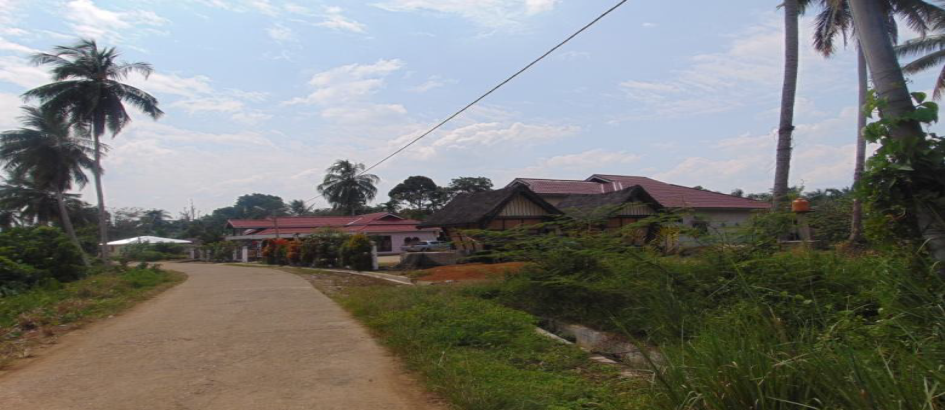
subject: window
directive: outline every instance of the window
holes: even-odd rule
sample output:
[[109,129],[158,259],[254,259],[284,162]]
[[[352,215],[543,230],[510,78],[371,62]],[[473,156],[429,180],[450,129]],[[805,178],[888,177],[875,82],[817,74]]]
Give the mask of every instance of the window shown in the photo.
[[710,225],[709,226],[709,222],[699,217],[696,217],[692,220],[691,225],[698,233],[703,234],[708,234]]

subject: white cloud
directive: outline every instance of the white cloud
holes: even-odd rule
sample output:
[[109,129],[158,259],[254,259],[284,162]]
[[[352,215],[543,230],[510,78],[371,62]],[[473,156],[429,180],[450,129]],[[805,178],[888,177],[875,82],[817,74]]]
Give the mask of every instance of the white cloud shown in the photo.
[[559,1],[560,0],[525,0],[525,4],[526,14],[532,15],[553,10]]
[[20,116],[20,107],[24,105],[23,101],[17,95],[5,93],[0,93],[0,131],[3,131],[19,127],[18,117]]
[[556,0],[422,0],[388,0],[374,5],[389,11],[401,12],[418,11],[429,11],[439,13],[456,15],[487,27],[498,27],[515,25],[524,18],[553,10],[558,1]]
[[644,22],[643,24],[642,22],[642,27],[647,28],[653,28],[658,26],[658,24],[650,22]]
[[269,37],[279,42],[286,42],[295,41],[296,37],[291,29],[281,24],[277,24],[267,29],[267,33]]
[[363,105],[343,106],[330,107],[321,111],[321,117],[343,123],[356,124],[371,121],[377,121],[406,115],[407,111],[405,107],[399,104],[361,104]]
[[201,98],[194,98],[173,102],[170,106],[184,109],[191,113],[200,112],[217,112],[234,113],[242,111],[245,105],[241,102],[230,98],[220,97],[203,97]]
[[32,88],[48,83],[50,80],[49,76],[45,68],[34,66],[24,59],[12,56],[0,56],[0,81],[12,83],[27,89]]
[[[654,173],[654,178],[689,186],[700,185],[725,192],[735,188],[741,188],[751,192],[764,192],[770,189],[773,177],[777,131],[757,135],[746,133],[733,137],[721,139],[706,147],[702,155],[683,158],[675,165]],[[853,128],[856,112],[855,107],[847,107],[826,119],[814,122],[797,124],[794,134],[794,148],[792,157],[790,185],[804,185],[808,189],[845,187],[851,185],[855,149]],[[849,138],[837,140],[839,136]]]
[[434,75],[429,77],[425,82],[416,86],[408,88],[408,91],[416,93],[424,93],[434,89],[442,87],[448,84],[451,84],[457,82],[454,80],[446,80],[439,76]]
[[14,52],[26,54],[32,54],[40,51],[23,45],[11,42],[7,40],[0,36],[0,50],[12,51]]
[[308,83],[315,87],[315,91],[304,97],[295,98],[283,103],[287,105],[302,104],[337,105],[362,99],[373,94],[385,84],[384,77],[403,67],[403,63],[397,59],[391,60],[380,60],[373,64],[353,64],[337,67],[314,75]]
[[[688,59],[688,65],[671,73],[666,80],[653,80],[637,79],[620,82],[620,87],[635,104],[635,113],[624,119],[631,119],[659,117],[671,118],[728,111],[748,104],[756,105],[777,102],[780,94],[783,69],[783,31],[778,19],[771,17],[727,38],[733,38],[722,51],[695,55]],[[826,61],[809,47],[802,47],[800,88],[805,89],[834,87],[845,79],[851,81],[849,72],[838,72],[843,68],[834,61]],[[802,39],[810,38],[810,17],[802,21]]]
[[602,149],[592,149],[581,153],[561,155],[542,160],[536,165],[527,169],[544,174],[551,170],[566,170],[570,173],[577,174],[581,174],[589,172],[601,172],[600,168],[616,165],[624,165],[636,162],[640,159],[639,155],[633,154],[626,151],[613,151]]
[[272,116],[256,111],[252,111],[247,106],[248,102],[258,103],[264,101],[269,94],[260,92],[249,92],[236,89],[218,90],[213,87],[212,81],[208,76],[198,75],[189,77],[175,74],[154,73],[146,79],[140,75],[134,75],[128,79],[128,83],[153,94],[183,98],[166,104],[167,107],[183,109],[191,114],[203,112],[230,113],[232,119],[248,125],[256,124],[268,120]]
[[457,128],[444,133],[444,135],[433,142],[432,147],[448,149],[465,149],[478,146],[494,146],[501,143],[512,143],[518,145],[524,145],[557,140],[576,135],[581,131],[580,127],[570,125],[566,126],[542,125],[526,124],[519,121],[508,125],[495,122],[490,123],[477,123]]
[[338,30],[359,33],[364,33],[366,30],[366,26],[343,15],[343,9],[339,7],[327,7],[326,10],[323,21],[314,24],[318,26]]
[[123,38],[122,33],[123,31],[144,26],[150,26],[155,27],[167,24],[167,20],[150,11],[141,10],[126,12],[109,10],[98,7],[92,0],[71,0],[65,4],[62,13],[69,22],[73,30],[82,37],[119,41]]

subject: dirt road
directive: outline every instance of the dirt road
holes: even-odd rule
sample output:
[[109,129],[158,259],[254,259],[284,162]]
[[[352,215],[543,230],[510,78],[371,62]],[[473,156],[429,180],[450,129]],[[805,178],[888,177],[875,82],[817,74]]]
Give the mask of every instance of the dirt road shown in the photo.
[[143,409],[266,409],[279,410],[438,409],[402,372],[381,347],[343,310],[301,278],[277,270],[198,264],[165,264],[167,268],[188,273],[189,280],[125,314],[66,336],[59,346],[42,353],[39,359],[0,376],[0,409],[84,410]]

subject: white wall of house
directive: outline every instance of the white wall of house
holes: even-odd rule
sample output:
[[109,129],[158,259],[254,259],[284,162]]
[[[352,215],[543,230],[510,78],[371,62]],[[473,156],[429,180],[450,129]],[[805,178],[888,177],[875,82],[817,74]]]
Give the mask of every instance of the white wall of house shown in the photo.
[[385,234],[376,234],[379,236],[391,236],[392,249],[391,252],[379,252],[380,255],[396,255],[402,253],[401,247],[405,245],[405,240],[408,238],[417,238],[421,241],[432,241],[437,239],[437,233],[433,231],[418,231],[414,232],[409,232]]
[[[693,211],[682,213],[682,224],[687,227],[694,227],[698,221],[703,221],[707,223],[709,232],[713,237],[709,241],[717,241],[735,233],[743,226],[747,224],[755,211],[751,209],[698,209]],[[678,239],[678,245],[682,248],[689,248],[696,247],[707,244],[707,240],[701,240],[687,236],[681,235]]]

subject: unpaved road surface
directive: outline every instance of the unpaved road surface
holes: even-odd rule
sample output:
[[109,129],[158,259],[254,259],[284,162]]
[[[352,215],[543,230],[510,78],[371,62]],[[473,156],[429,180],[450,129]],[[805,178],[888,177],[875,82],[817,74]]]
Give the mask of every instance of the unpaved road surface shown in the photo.
[[0,409],[32,410],[195,409],[349,410],[439,409],[400,369],[391,357],[348,314],[304,280],[292,274],[270,269],[198,264],[164,264],[167,268],[187,273],[191,277],[182,284],[120,316],[65,336],[60,345],[41,353],[40,357],[0,376]]

